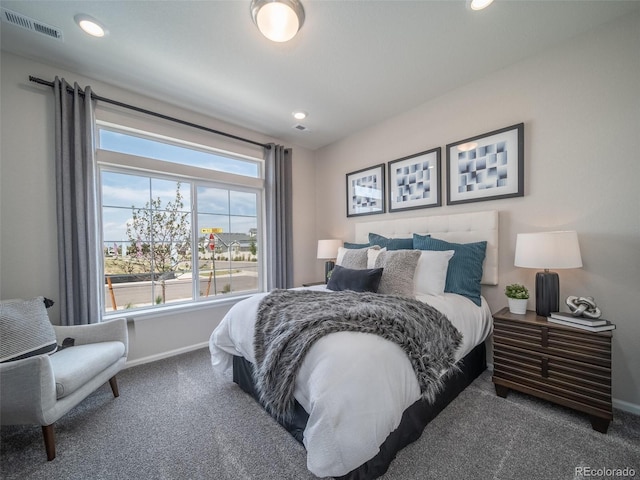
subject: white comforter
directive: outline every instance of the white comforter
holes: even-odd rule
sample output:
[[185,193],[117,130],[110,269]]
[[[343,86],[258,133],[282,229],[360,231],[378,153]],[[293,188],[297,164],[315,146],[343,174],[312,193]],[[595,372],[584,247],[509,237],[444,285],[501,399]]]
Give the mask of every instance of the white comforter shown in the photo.
[[[307,452],[307,468],[319,477],[344,475],[374,457],[387,436],[399,426],[403,411],[420,398],[420,391],[410,361],[398,345],[375,335],[352,332],[340,332],[325,336],[314,344],[305,357],[296,380],[295,397],[310,416],[304,433],[304,442]],[[209,338],[213,367],[223,372],[232,368],[232,355],[241,355],[254,364],[253,338],[257,309],[261,299],[267,294],[259,294],[240,302],[231,309]],[[425,296],[418,298],[440,310],[463,335],[463,342],[456,354],[457,361],[463,357],[490,334],[492,327],[492,317],[486,301],[482,298],[482,307],[478,307],[466,298],[448,293],[441,296]],[[325,286],[317,286],[312,289],[323,290]]]

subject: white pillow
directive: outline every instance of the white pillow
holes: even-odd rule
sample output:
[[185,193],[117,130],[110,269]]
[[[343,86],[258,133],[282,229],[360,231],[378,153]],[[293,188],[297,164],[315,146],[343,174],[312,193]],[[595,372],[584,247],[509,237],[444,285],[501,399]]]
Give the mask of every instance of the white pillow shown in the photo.
[[388,251],[386,247],[384,247],[380,249],[374,249],[372,248],[367,251],[367,269],[371,269],[375,268],[376,259],[377,259],[380,254],[380,253]]
[[443,295],[446,281],[449,261],[453,256],[455,252],[454,250],[438,251],[423,250],[418,261],[414,277],[414,287],[416,295],[424,294],[431,295]]

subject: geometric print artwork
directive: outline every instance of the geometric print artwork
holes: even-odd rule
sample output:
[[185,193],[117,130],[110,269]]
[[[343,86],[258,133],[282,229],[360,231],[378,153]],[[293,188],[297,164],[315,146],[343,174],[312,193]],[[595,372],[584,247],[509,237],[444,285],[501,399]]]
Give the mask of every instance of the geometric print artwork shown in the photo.
[[396,184],[392,186],[395,201],[399,203],[410,201],[430,198],[431,192],[431,177],[430,160],[403,166],[395,169],[396,180]]
[[346,174],[346,211],[347,217],[363,215],[380,214],[385,212],[385,176],[384,163],[374,166]]
[[447,205],[524,196],[524,122],[489,132],[447,145]]
[[352,180],[352,193],[351,204],[355,211],[360,211],[380,207],[382,200],[380,193],[380,188],[378,175],[373,174],[358,178]]
[[505,186],[507,185],[507,153],[505,140],[496,143],[471,149],[467,151],[460,151],[458,154],[458,192],[461,193],[488,189]]

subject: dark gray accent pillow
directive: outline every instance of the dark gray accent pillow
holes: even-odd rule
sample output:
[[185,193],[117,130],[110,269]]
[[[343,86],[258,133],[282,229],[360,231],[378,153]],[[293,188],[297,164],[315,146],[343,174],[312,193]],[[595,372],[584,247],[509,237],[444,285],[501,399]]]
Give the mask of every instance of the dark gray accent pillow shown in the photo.
[[383,272],[383,268],[365,269],[352,269],[346,268],[336,265],[333,270],[327,286],[329,290],[337,291],[350,290],[358,292],[371,292],[376,293],[378,289]]
[[41,354],[46,354],[55,352],[57,348],[55,333],[52,325],[49,320],[46,310],[44,297],[40,296],[29,300],[16,299],[0,301],[0,363],[18,360]]
[[376,257],[374,268],[385,268],[378,289],[378,293],[383,294],[390,294],[414,298],[414,279],[416,267],[421,254],[420,250],[398,250],[394,251],[383,251]]

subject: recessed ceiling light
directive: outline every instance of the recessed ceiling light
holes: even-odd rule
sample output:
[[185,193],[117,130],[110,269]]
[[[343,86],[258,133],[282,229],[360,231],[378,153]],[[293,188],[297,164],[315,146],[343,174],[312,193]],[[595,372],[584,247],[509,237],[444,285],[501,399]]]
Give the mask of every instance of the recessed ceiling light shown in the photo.
[[86,33],[92,36],[97,37],[102,37],[107,34],[107,30],[99,21],[92,17],[88,15],[82,14],[77,14],[74,18],[79,27]]
[[307,117],[307,113],[303,111],[294,111],[292,114],[295,119],[300,120],[304,119]]

